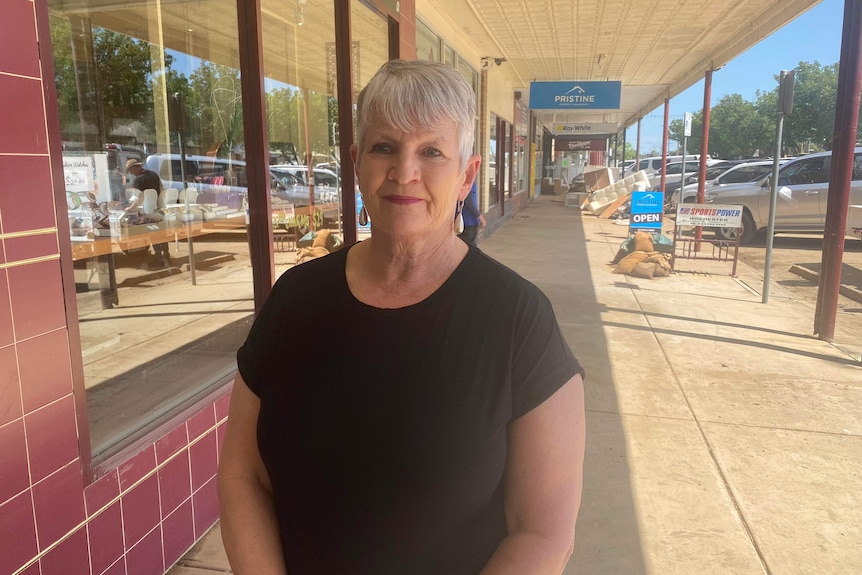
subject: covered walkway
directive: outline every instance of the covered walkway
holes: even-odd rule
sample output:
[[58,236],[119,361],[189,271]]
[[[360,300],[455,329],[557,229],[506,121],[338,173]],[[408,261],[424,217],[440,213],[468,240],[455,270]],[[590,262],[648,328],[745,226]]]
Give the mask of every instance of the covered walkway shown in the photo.
[[[862,313],[840,316],[834,344],[810,336],[813,305],[774,283],[768,305],[760,302],[761,273],[741,263],[736,278],[729,277],[730,263],[680,260],[672,277],[648,280],[613,274],[609,264],[627,229],[565,207],[558,197],[540,197],[479,247],[539,285],[552,300],[565,337],[587,370],[586,397],[588,433],[584,491],[574,556],[566,572],[591,575],[821,573],[848,575],[862,572],[862,382]],[[217,526],[182,559],[169,575],[212,575],[229,572]]]

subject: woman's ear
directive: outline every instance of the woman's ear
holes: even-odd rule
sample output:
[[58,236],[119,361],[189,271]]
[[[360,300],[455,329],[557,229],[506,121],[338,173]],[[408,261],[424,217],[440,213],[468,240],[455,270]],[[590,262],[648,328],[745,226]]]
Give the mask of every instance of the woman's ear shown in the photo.
[[352,162],[354,166],[354,167],[358,167],[358,149],[355,143],[350,146],[350,154]]
[[472,187],[474,182],[477,178],[479,169],[481,162],[481,155],[474,155],[469,158],[465,166],[464,174],[465,180],[459,191],[458,198],[460,200],[464,200],[469,193]]

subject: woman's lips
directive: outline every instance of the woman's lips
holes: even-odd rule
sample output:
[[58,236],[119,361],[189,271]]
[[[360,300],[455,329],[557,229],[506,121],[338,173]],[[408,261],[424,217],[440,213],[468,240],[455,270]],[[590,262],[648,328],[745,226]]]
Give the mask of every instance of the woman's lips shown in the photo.
[[391,195],[383,197],[388,201],[396,204],[403,205],[407,205],[417,203],[423,201],[419,198],[409,196],[397,195]]

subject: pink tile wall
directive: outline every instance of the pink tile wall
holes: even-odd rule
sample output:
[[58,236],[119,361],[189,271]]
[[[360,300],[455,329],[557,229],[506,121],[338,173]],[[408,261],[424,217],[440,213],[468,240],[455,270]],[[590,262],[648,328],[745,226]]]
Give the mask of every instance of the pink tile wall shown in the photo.
[[216,399],[159,439],[113,469],[101,470],[98,478],[86,485],[79,451],[77,415],[73,393],[72,365],[59,255],[51,171],[58,163],[49,152],[48,113],[43,98],[42,69],[37,41],[37,9],[42,21],[47,13],[46,0],[4,0],[0,28],[0,124],[0,133],[15,135],[0,140],[0,174],[14,170],[16,178],[0,196],[0,518],[0,575],[48,575],[76,573],[99,575],[157,575],[169,569],[219,517],[214,478],[228,404],[227,396]]
[[16,172],[16,178],[0,192],[0,519],[0,575],[90,574],[95,575],[158,575],[168,570],[219,517],[214,478],[228,404],[227,396],[219,397],[157,440],[112,469],[100,470],[95,481],[86,482],[79,447],[79,434],[73,382],[70,348],[58,247],[52,169],[60,168],[48,145],[60,137],[48,131],[57,110],[46,109],[43,70],[36,30],[47,25],[47,0],[4,0],[0,22],[0,159],[0,173]]

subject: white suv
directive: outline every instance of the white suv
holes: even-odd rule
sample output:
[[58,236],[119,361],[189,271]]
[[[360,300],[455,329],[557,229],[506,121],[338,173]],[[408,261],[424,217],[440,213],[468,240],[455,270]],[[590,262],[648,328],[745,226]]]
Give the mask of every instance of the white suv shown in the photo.
[[[760,180],[773,172],[773,160],[740,163],[730,167],[717,167],[708,169],[705,185],[705,194],[719,190],[729,185],[754,182]],[[698,189],[697,177],[695,173],[692,183],[687,183],[682,192],[682,199],[683,203],[696,202]],[[681,193],[677,190],[673,193],[672,200],[673,205],[679,203]],[[787,160],[780,160],[780,164],[786,163]],[[715,175],[711,178],[711,169]]]
[[[781,167],[779,172],[775,218],[775,232],[823,233],[827,209],[829,177],[831,166],[831,151],[803,156],[789,161]],[[712,190],[707,194],[706,201],[711,203],[743,205],[744,209],[742,223],[741,243],[750,243],[760,231],[768,227],[771,181],[771,174],[753,183],[727,186],[718,190]],[[850,194],[850,204],[862,204],[862,147],[856,147]],[[716,234],[720,239],[735,240],[737,229],[721,228],[716,230]]]

